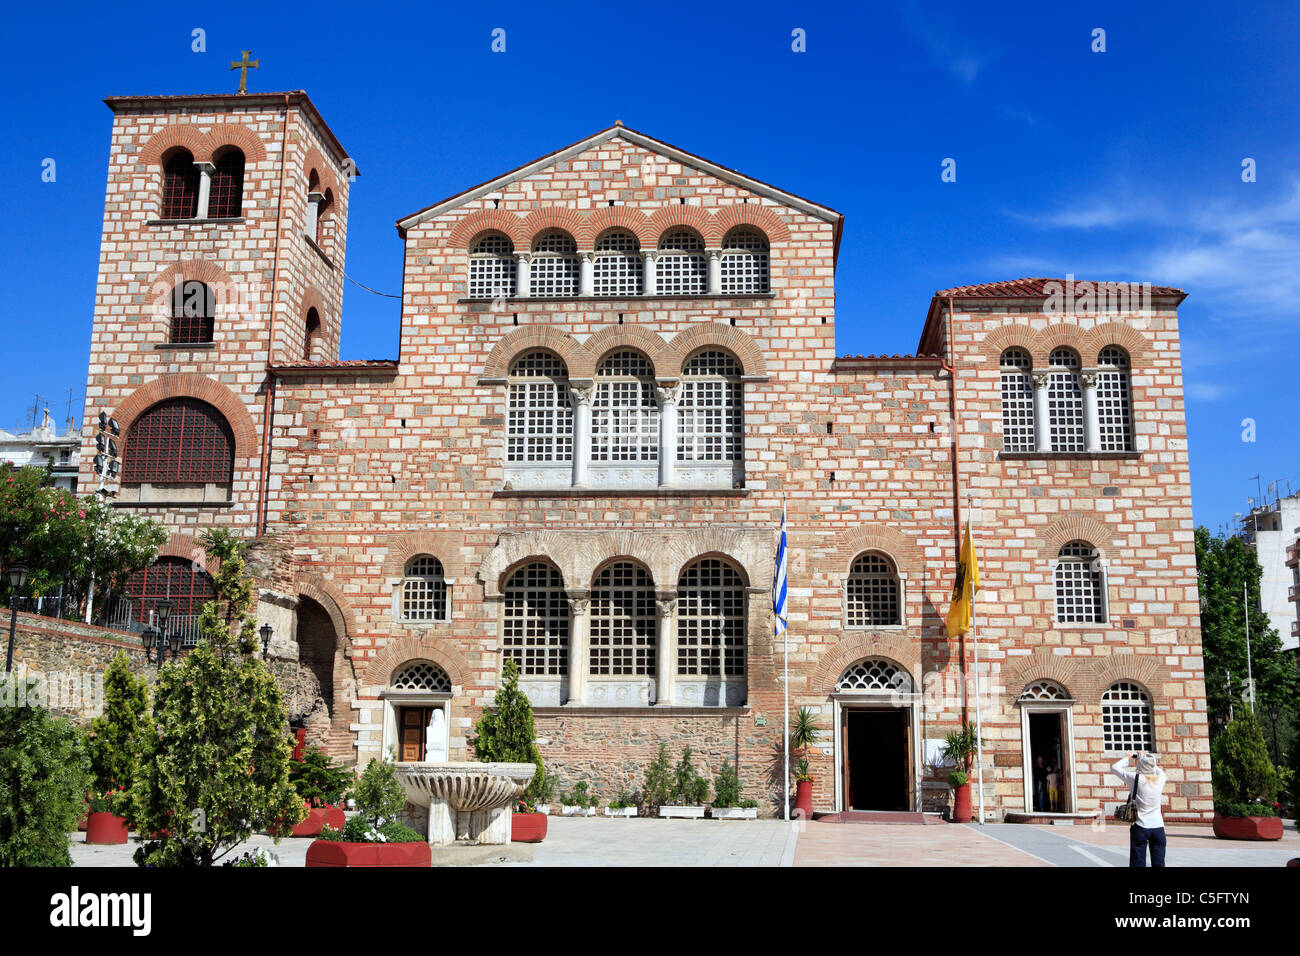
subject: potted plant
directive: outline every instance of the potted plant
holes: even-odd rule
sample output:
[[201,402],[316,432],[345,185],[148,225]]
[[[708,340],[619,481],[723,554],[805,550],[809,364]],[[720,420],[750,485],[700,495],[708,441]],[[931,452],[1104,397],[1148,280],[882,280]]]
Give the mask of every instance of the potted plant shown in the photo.
[[646,768],[641,795],[648,815],[657,816],[661,807],[669,803],[669,797],[671,786],[671,763],[664,743],[660,742],[656,755]]
[[1283,834],[1283,823],[1275,807],[1280,781],[1277,771],[1269,759],[1267,746],[1255,717],[1248,708],[1243,708],[1219,735],[1211,747],[1214,806],[1213,831],[1218,838],[1246,840],[1279,840]]
[[710,807],[710,816],[714,819],[728,820],[745,819],[757,819],[757,801],[741,797],[742,786],[735,766],[726,758],[714,780],[715,795]]
[[119,651],[104,672],[104,702],[102,714],[92,721],[88,730],[88,748],[96,784],[87,819],[87,844],[126,844],[132,800],[127,788],[137,768],[146,736],[152,733],[152,723],[149,716],[147,682],[132,672],[129,657]]
[[800,750],[800,757],[795,766],[796,791],[795,812],[801,819],[812,819],[812,794],[814,779],[810,772],[808,756],[811,748],[820,736],[820,730],[816,725],[816,719],[809,707],[801,706],[796,716],[790,735],[790,750]]
[[497,690],[492,707],[484,712],[477,722],[470,743],[478,759],[484,762],[533,763],[537,769],[521,798],[530,809],[527,813],[516,810],[511,813],[511,839],[520,842],[538,842],[546,836],[547,813],[537,810],[535,805],[542,797],[547,784],[547,775],[536,742],[535,722],[531,703],[518,686],[519,673],[517,663],[508,657],[504,662],[502,687]]
[[638,808],[636,796],[626,790],[621,790],[616,799],[611,801],[603,812],[606,817],[636,817]]
[[398,820],[406,802],[405,790],[396,778],[394,764],[377,759],[371,761],[361,776],[356,789],[357,814],[346,821],[341,831],[327,825],[308,848],[305,866],[310,867],[360,867],[364,866],[427,867],[431,865],[431,850],[424,837]]
[[556,780],[555,776],[543,771],[540,781],[536,783],[534,797],[534,811],[545,816],[550,814],[551,808],[550,804],[554,794]]
[[94,793],[90,796],[85,843],[93,845],[121,845],[128,843],[129,825],[124,813],[128,805],[124,787],[120,786],[114,789]]
[[[298,760],[290,762],[289,779],[295,790],[302,799],[307,810],[307,817],[288,832],[293,837],[318,837],[326,825],[336,830],[342,830],[345,824],[344,797],[353,780],[352,774],[345,768],[337,765],[322,749],[315,747],[304,747]],[[271,835],[281,835],[278,828],[267,829]]]
[[660,817],[702,819],[705,814],[705,806],[709,791],[709,781],[697,773],[691,760],[692,752],[690,747],[686,746],[678,763],[673,769],[667,804],[659,807]]
[[597,800],[599,799],[588,793],[589,785],[587,781],[580,781],[575,784],[570,792],[561,795],[562,815],[567,816],[595,816]]
[[957,765],[957,769],[949,775],[949,784],[953,788],[954,798],[952,821],[956,823],[968,823],[973,819],[969,779],[970,772],[981,745],[976,728],[966,722],[960,729],[947,732],[941,754],[944,763]]

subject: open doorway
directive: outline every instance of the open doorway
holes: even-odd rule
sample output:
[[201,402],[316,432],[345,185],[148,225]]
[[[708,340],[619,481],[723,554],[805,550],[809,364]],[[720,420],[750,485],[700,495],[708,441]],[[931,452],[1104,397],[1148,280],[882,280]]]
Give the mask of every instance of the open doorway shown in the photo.
[[901,707],[877,708],[846,708],[842,712],[844,803],[846,810],[907,811],[913,809],[912,785],[910,709]]
[[1067,710],[1052,710],[1027,713],[1029,761],[1030,772],[1026,781],[1029,788],[1027,804],[1035,812],[1073,813],[1073,787],[1071,778],[1072,756],[1070,752]]

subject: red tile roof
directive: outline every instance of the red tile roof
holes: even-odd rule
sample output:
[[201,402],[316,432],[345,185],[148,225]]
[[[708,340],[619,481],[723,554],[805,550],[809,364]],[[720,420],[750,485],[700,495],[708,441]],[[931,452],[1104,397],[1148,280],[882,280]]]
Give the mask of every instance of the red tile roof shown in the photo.
[[[1046,283],[1062,283],[1062,288],[1056,292],[1064,291],[1064,284],[1067,280],[1063,278],[1048,278],[1038,277],[1011,280],[955,287],[934,292],[935,297],[971,298],[998,298],[1045,297],[1053,294],[1051,290],[1045,290]],[[1184,295],[1183,290],[1171,287],[1151,286],[1151,295]],[[1076,289],[1089,280],[1074,279],[1073,282]],[[1107,284],[1099,281],[1092,281],[1093,286]]]

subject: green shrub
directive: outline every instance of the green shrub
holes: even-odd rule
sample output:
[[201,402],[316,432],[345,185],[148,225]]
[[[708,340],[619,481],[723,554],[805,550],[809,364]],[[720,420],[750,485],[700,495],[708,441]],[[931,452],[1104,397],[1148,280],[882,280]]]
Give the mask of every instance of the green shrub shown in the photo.
[[1247,707],[1239,708],[1238,716],[1226,726],[1211,745],[1213,791],[1216,809],[1260,802],[1271,808],[1278,794],[1279,780],[1277,772],[1269,758],[1267,746],[1255,716]]
[[965,785],[969,782],[969,775],[964,771],[959,770],[949,773],[948,778],[949,785],[955,788]]
[[[90,723],[87,739],[96,795],[94,810],[113,812],[128,818],[132,816],[130,794],[126,789],[132,782],[142,753],[154,731],[148,711],[148,685],[145,679],[134,674],[125,651],[120,651],[104,672],[104,706],[102,714]],[[100,805],[104,798],[108,794],[107,806]]]
[[636,794],[625,789],[620,791],[617,797],[608,804],[609,808],[614,810],[625,809],[631,807],[636,807],[638,803]]
[[688,745],[684,749],[678,764],[673,768],[670,795],[670,805],[679,806],[698,806],[704,804],[708,798],[709,786],[708,780],[698,774],[693,765],[691,758],[692,752]]
[[560,798],[561,804],[565,806],[576,806],[581,808],[594,807],[600,800],[589,792],[589,785],[587,781],[580,781],[575,783],[570,792],[562,794]]
[[656,814],[661,806],[669,804],[671,785],[671,765],[665,744],[661,742],[657,754],[646,768],[642,793],[643,800],[649,813]]
[[71,864],[67,835],[76,829],[92,779],[89,760],[82,735],[65,719],[53,717],[46,708],[30,706],[25,703],[34,694],[36,681],[7,677],[0,680],[0,866],[67,866]]
[[1225,801],[1216,799],[1214,804],[1215,812],[1221,816],[1230,817],[1271,817],[1277,815],[1276,808],[1270,805],[1258,802],[1241,802],[1229,800]]
[[395,766],[387,760],[374,759],[366,768],[357,784],[355,797],[358,814],[353,819],[362,819],[376,829],[398,819],[406,804],[406,790],[396,778]]
[[740,806],[742,786],[735,766],[726,758],[714,779],[713,783],[715,795],[711,805],[716,808],[730,808]]
[[342,802],[348,790],[355,781],[352,772],[345,767],[335,764],[332,758],[318,747],[306,747],[303,752],[301,761],[290,762],[289,779],[298,795],[311,806],[337,805]]
[[544,784],[546,773],[536,742],[535,722],[531,704],[518,685],[519,671],[515,660],[507,658],[503,666],[503,685],[496,693],[493,708],[485,711],[475,725],[470,742],[479,761],[487,762],[533,763],[536,767],[535,775],[522,796],[530,802],[539,800],[539,790]]

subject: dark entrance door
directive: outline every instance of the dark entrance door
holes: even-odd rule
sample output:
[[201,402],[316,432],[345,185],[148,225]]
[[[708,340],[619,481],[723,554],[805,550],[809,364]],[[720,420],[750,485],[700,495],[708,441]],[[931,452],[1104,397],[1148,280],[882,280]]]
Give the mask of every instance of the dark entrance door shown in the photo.
[[858,810],[911,811],[911,777],[908,714],[907,708],[891,708],[884,709],[848,709],[844,710],[845,784],[846,808]]
[[[1069,795],[1070,790],[1065,740],[1066,714],[1061,711],[1029,713],[1030,759],[1031,806],[1037,812],[1071,812]],[[1049,785],[1054,779],[1057,785],[1053,794]]]

